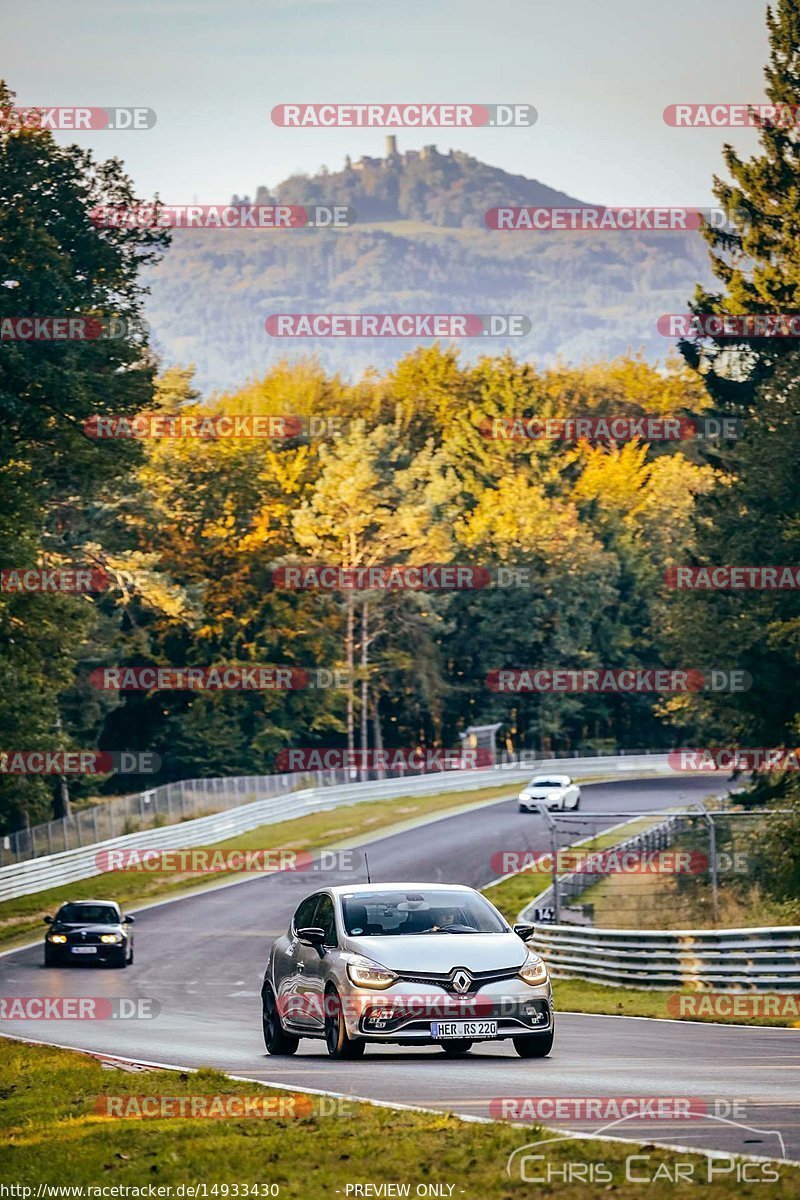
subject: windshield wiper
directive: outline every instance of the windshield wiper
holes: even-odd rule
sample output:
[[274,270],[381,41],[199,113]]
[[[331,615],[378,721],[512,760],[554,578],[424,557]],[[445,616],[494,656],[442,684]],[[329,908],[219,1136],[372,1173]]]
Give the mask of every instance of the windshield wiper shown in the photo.
[[455,923],[453,924],[439,926],[434,930],[427,931],[430,932],[442,932],[458,934],[477,934],[479,931],[464,925]]

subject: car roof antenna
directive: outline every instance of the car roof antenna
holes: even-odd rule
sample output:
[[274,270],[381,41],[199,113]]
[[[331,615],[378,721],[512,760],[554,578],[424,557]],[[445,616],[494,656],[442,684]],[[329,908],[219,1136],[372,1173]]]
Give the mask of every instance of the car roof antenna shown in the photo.
[[366,851],[364,853],[366,871],[367,875],[367,882],[371,885],[371,879],[369,867],[368,859]]

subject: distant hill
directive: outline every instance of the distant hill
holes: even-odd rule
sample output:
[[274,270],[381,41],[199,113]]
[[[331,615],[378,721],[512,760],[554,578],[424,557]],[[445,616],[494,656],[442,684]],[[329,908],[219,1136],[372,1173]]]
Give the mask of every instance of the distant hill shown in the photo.
[[[434,146],[402,154],[390,152],[394,143],[389,139],[388,153],[384,159],[364,157],[339,172],[289,178],[274,190],[274,199],[283,204],[317,204],[332,200],[352,206],[360,223],[406,220],[428,223],[438,227],[473,227],[483,229],[485,210],[498,205],[574,206],[586,203],[524,176],[511,174],[483,163],[462,152],[439,153]],[[258,188],[255,199],[257,203],[268,203],[269,189]]]
[[594,359],[640,348],[651,358],[663,358],[670,343],[655,331],[661,313],[684,311],[697,281],[710,281],[705,244],[697,233],[499,233],[485,229],[484,212],[497,205],[578,205],[586,203],[523,176],[509,174],[457,151],[446,155],[432,149],[361,160],[339,172],[289,178],[274,189],[257,188],[255,203],[342,204],[353,207],[358,221],[351,229],[294,231],[178,230],[165,260],[149,274],[152,295],[147,308],[155,345],[166,362],[194,362],[202,389],[229,389],[264,371],[279,358],[317,353],[324,366],[353,377],[372,364],[383,369],[413,346],[411,339],[282,339],[266,335],[264,319],[275,312],[423,312],[522,313],[532,318],[532,333],[521,339],[460,339],[466,358],[510,348],[519,356],[541,361]]

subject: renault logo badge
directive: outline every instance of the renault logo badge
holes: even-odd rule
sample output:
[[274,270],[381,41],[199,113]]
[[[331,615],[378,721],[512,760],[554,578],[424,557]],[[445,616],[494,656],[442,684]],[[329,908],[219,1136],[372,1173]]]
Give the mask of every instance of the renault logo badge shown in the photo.
[[451,985],[454,991],[458,993],[465,993],[469,991],[472,985],[473,981],[472,977],[466,969],[458,968],[453,973],[451,980]]

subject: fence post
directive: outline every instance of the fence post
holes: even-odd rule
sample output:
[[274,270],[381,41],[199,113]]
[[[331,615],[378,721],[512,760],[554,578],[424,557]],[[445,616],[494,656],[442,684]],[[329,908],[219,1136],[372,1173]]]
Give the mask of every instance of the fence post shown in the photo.
[[693,802],[701,812],[709,827],[709,846],[710,872],[712,899],[712,917],[714,928],[718,922],[718,884],[716,842],[716,830],[713,818],[703,802],[696,800]]
[[558,866],[557,825],[546,804],[540,803],[537,807],[549,826],[552,863],[552,884],[554,919],[554,923],[558,924],[560,920],[560,902],[559,889]]

